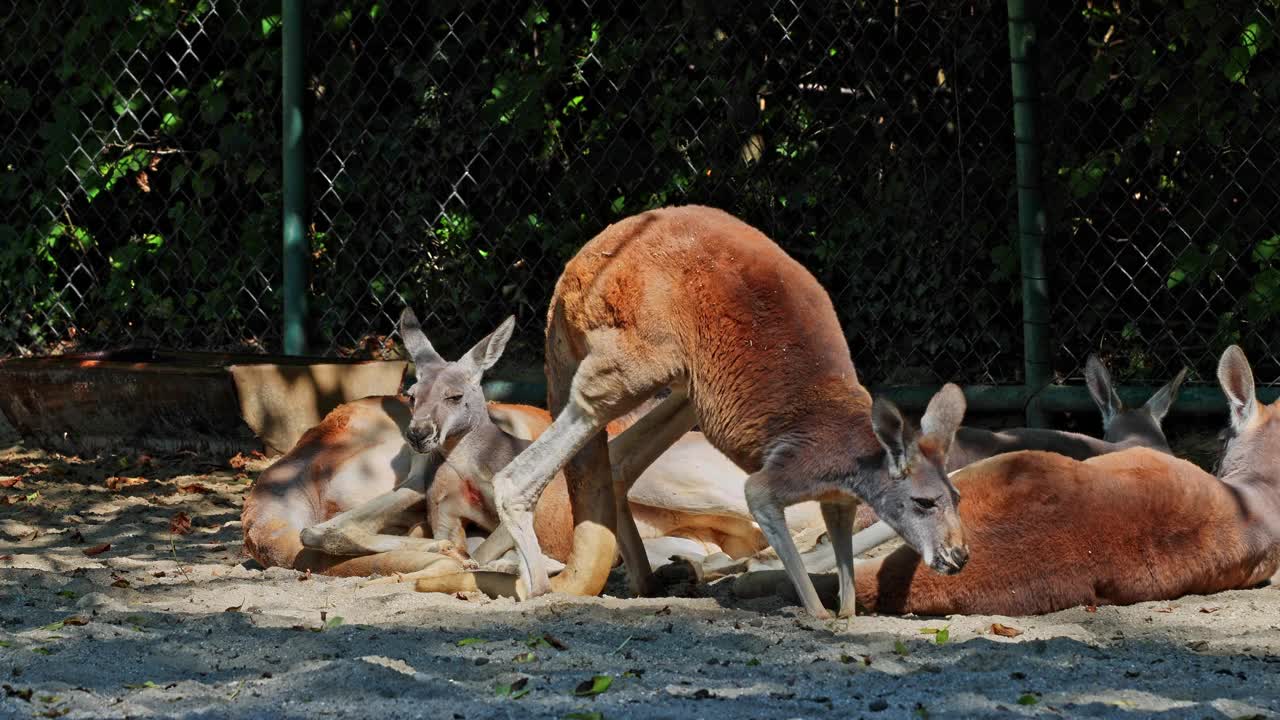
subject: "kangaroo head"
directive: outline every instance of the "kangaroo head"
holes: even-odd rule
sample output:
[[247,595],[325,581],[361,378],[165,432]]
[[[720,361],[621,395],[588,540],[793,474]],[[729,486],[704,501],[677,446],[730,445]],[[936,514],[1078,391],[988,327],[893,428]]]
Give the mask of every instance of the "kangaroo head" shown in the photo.
[[960,496],[948,477],[945,468],[947,453],[965,413],[966,401],[958,385],[946,384],[931,400],[922,419],[919,433],[915,433],[894,405],[883,398],[874,399],[872,410],[872,428],[884,451],[889,482],[874,509],[921,557],[926,564],[939,573],[952,574],[959,572],[967,562],[969,554],[957,506]]
[[1269,405],[1258,402],[1255,395],[1254,378],[1251,367],[1242,349],[1232,344],[1221,356],[1217,372],[1219,383],[1227,399],[1230,421],[1223,434],[1225,444],[1220,464],[1220,476],[1226,477],[1234,472],[1251,468],[1256,470],[1271,462],[1280,463],[1280,403]]
[[423,454],[450,450],[469,432],[489,421],[487,407],[480,383],[484,372],[496,364],[512,334],[515,317],[509,317],[492,333],[480,341],[458,361],[446,362],[434,349],[424,333],[413,311],[406,307],[400,319],[400,334],[415,366],[416,381],[408,390],[412,417],[405,431],[405,439],[415,451]]
[[1103,439],[1116,444],[1147,447],[1172,453],[1161,424],[1176,399],[1188,371],[1185,367],[1171,381],[1156,392],[1139,408],[1126,408],[1115,390],[1109,371],[1096,356],[1090,354],[1086,366],[1086,381],[1090,394],[1101,411],[1104,431]]

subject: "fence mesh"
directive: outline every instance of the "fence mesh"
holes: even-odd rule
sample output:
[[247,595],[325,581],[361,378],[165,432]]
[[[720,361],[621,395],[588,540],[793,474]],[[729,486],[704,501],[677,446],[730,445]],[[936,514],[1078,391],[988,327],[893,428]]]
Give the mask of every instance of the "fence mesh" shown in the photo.
[[279,37],[278,18],[263,18],[234,3],[78,3],[12,3],[0,16],[0,122],[3,126],[0,237],[0,342],[5,352],[32,353],[141,344],[181,348],[278,348],[279,302],[273,292],[280,262]]
[[[872,383],[1020,383],[1022,359],[1007,17],[1004,2],[755,1],[743,3],[496,2],[308,2],[307,67],[311,345],[327,355],[385,355],[400,307],[413,304],[440,350],[456,354],[514,312],[519,330],[508,356],[538,366],[545,306],[564,260],[608,222],[657,205],[691,202],[720,206],[758,226],[814,272],[833,296],[861,373]],[[275,8],[224,1],[90,3],[77,10],[27,0],[0,14],[0,118],[5,136],[0,186],[0,353],[27,354],[146,344],[175,348],[280,351],[280,27]],[[1280,307],[1276,197],[1265,178],[1274,163],[1276,68],[1271,7],[1236,3],[1091,3],[1040,17],[1043,150],[1055,372],[1075,379],[1088,352],[1102,351],[1123,378],[1166,378],[1185,362],[1207,379],[1223,344],[1242,341],[1264,377],[1280,373],[1268,340]]]
[[1101,348],[1121,376],[1171,377],[1183,364],[1196,369],[1201,379],[1212,380],[1218,356],[1228,343],[1242,343],[1259,377],[1269,382],[1280,376],[1275,343],[1280,302],[1280,210],[1273,177],[1280,143],[1280,67],[1273,41],[1275,6],[1269,3],[1140,3],[1094,4],[1083,11],[1044,19],[1041,59],[1045,154],[1043,167],[1053,228],[1053,252],[1045,259],[1052,271],[1055,370],[1062,376],[1077,373],[1088,351]]

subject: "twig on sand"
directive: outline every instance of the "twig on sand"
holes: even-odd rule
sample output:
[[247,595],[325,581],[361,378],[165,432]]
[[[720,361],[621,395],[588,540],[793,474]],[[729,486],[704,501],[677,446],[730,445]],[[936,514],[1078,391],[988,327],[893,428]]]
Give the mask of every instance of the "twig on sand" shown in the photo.
[[170,543],[171,553],[177,568],[186,580],[189,586],[190,593],[190,601],[194,603],[194,582],[180,562],[176,552],[176,546],[174,534],[170,532]]

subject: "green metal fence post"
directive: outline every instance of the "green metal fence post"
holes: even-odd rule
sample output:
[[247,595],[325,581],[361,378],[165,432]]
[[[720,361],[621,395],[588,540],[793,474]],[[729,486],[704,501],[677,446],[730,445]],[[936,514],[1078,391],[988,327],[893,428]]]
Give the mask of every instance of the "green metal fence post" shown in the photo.
[[1049,382],[1048,335],[1048,287],[1043,254],[1043,245],[1047,224],[1041,200],[1039,146],[1036,118],[1038,100],[1037,69],[1035,62],[1037,38],[1034,14],[1038,9],[1039,0],[1008,0],[1008,25],[1011,65],[1018,207],[1018,234],[1021,263],[1024,365],[1027,425],[1042,428],[1047,422],[1038,395]]
[[285,354],[298,355],[306,353],[307,284],[308,280],[308,250],[305,232],[306,179],[304,117],[303,110],[305,86],[305,5],[303,0],[282,0],[283,168],[283,298],[284,321],[283,340]]

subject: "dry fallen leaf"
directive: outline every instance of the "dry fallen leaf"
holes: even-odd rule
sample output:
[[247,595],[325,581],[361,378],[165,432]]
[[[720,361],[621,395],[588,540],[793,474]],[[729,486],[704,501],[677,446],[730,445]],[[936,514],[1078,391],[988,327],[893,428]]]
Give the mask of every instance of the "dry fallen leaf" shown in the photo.
[[1175,610],[1174,606],[1164,606],[1166,607],[1157,608],[1153,611],[1160,613],[1171,613]]
[[20,488],[24,487],[21,476],[0,478],[0,487],[5,488]]
[[122,588],[126,588],[130,586],[130,583],[126,579],[117,577],[114,582],[110,583],[112,587]]
[[1016,628],[998,623],[993,623],[991,626],[991,633],[1005,637],[1015,637],[1023,633],[1021,630]]
[[106,479],[105,484],[107,488],[114,491],[118,491],[127,488],[147,484],[148,479],[140,477],[132,477],[114,476]]
[[1204,607],[1200,608],[1199,612],[1207,614],[1217,613],[1222,608],[1215,606],[1212,607]]
[[231,468],[235,470],[244,470],[250,460],[241,453],[237,453],[227,461]]
[[229,613],[240,612],[244,606],[244,599],[239,605],[224,608],[224,612]]
[[179,490],[184,493],[193,494],[206,494],[213,493],[213,490],[199,483],[192,483],[187,485],[179,485]]
[[1085,607],[1085,611],[1089,613],[1097,613],[1098,609],[1096,605],[1089,605]]
[[111,548],[111,543],[101,543],[101,544],[85,549],[82,551],[85,556],[91,557],[99,555],[105,552]]
[[72,616],[61,620],[62,624],[68,626],[82,626],[88,624],[89,620],[86,618],[78,616]]
[[170,533],[177,535],[186,535],[192,532],[192,522],[189,516],[184,512],[180,511],[171,518],[169,526]]
[[13,560],[13,555],[9,554],[4,555],[0,555],[0,562],[7,562]]

